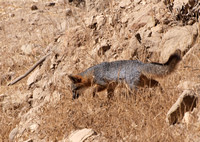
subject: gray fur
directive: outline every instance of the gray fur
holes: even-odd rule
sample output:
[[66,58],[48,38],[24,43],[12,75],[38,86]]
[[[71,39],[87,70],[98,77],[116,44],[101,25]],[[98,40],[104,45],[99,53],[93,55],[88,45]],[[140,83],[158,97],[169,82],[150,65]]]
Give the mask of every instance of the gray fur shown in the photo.
[[83,76],[92,71],[93,71],[94,79],[94,83],[98,84],[99,85],[105,85],[109,83],[110,81],[114,81],[119,83],[123,81],[124,81],[128,84],[131,89],[133,89],[134,86],[136,86],[139,80],[139,76],[141,75],[140,66],[144,65],[145,64],[141,62],[136,60],[119,60],[121,61],[108,62],[104,62],[95,66],[89,68],[80,74],[80,75],[84,75]]

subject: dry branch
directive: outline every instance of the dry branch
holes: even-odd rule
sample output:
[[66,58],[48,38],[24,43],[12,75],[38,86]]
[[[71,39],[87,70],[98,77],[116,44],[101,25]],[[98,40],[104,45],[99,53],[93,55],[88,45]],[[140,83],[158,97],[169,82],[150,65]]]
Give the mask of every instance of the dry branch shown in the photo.
[[24,74],[20,76],[14,80],[9,83],[8,86],[13,85],[24,78],[28,75],[39,65],[43,62],[45,61],[45,59],[52,53],[49,53],[44,56],[31,67],[33,68],[31,68]]

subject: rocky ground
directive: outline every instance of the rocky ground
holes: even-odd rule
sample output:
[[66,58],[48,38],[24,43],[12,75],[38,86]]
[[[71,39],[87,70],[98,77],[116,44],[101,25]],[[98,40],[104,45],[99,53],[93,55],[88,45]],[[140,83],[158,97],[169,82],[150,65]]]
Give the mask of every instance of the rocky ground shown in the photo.
[[[198,100],[200,92],[200,38],[199,34],[200,30],[199,18],[200,10],[200,3],[196,0],[121,0],[117,1],[109,0],[59,0],[55,1],[45,0],[37,0],[17,1],[11,0],[9,1],[0,1],[0,99],[0,141],[7,141],[84,141],[147,141],[151,142],[158,141],[181,142],[200,141],[200,109]],[[113,100],[109,101],[106,96],[106,92],[101,92],[93,99],[90,88],[77,100],[72,100],[72,95],[70,87],[70,81],[66,75],[74,73],[78,73],[91,66],[106,61],[113,61],[123,59],[136,59],[146,62],[165,62],[168,58],[176,49],[182,50],[182,60],[177,69],[173,74],[162,79],[158,79],[160,86],[153,88],[140,88],[136,94],[136,98],[128,95],[127,89],[118,87],[115,91]],[[6,85],[19,76],[25,74],[39,59],[48,54],[50,54],[30,75],[17,83],[10,86]]]

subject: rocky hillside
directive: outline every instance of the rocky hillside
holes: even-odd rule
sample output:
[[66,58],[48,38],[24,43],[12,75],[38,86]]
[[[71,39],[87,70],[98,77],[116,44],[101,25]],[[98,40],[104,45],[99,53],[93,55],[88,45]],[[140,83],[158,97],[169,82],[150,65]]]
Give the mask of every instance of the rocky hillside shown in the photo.
[[[11,1],[0,1],[0,106],[0,141],[58,141],[62,142],[69,141],[114,141],[165,142],[181,142],[200,141],[200,109],[198,100],[200,93],[200,26],[199,22],[200,4],[198,0],[75,0],[39,0]],[[77,100],[73,100],[68,75],[79,73],[89,67],[105,61],[114,61],[123,59],[130,60],[139,60],[143,62],[157,62],[164,63],[176,49],[180,49],[182,53],[182,60],[179,64],[177,70],[169,76],[156,79],[160,85],[154,88],[139,88],[136,94],[129,95],[127,87],[116,87],[113,100],[108,100],[105,91],[99,93],[93,98],[91,89],[87,89]],[[44,58],[29,75],[15,84],[11,82],[28,71],[42,58]]]

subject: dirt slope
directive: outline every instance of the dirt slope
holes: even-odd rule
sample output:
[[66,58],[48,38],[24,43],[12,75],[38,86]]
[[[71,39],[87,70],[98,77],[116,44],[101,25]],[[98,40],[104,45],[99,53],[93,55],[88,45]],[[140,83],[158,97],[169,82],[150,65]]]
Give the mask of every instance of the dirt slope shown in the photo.
[[[55,1],[43,0],[34,0],[30,1],[0,1],[0,113],[0,141],[12,141],[67,141],[69,136],[73,131],[85,128],[90,128],[96,133],[85,141],[147,141],[151,142],[162,141],[176,142],[189,141],[200,141],[199,103],[191,114],[192,120],[186,124],[181,122],[171,126],[166,123],[166,115],[171,106],[175,103],[180,94],[185,90],[193,90],[198,97],[200,93],[199,87],[200,83],[200,59],[199,12],[200,6],[199,2],[195,0],[187,1],[176,0],[172,1],[164,0],[122,0],[118,1],[108,0],[59,0]],[[112,61],[124,59],[130,60],[137,59],[146,62],[165,62],[172,52],[179,48],[182,52],[182,60],[177,69],[173,74],[163,79],[158,79],[160,86],[153,88],[140,88],[135,96],[129,96],[126,88],[117,87],[113,100],[109,101],[106,96],[106,92],[99,93],[97,97],[93,98],[90,88],[77,100],[72,100],[72,95],[70,87],[70,81],[67,76],[69,74],[78,73],[91,66],[106,61]],[[6,86],[10,81],[23,74],[36,62],[41,58],[48,53],[51,53],[42,64],[35,69],[29,76],[17,83],[11,86]]]

